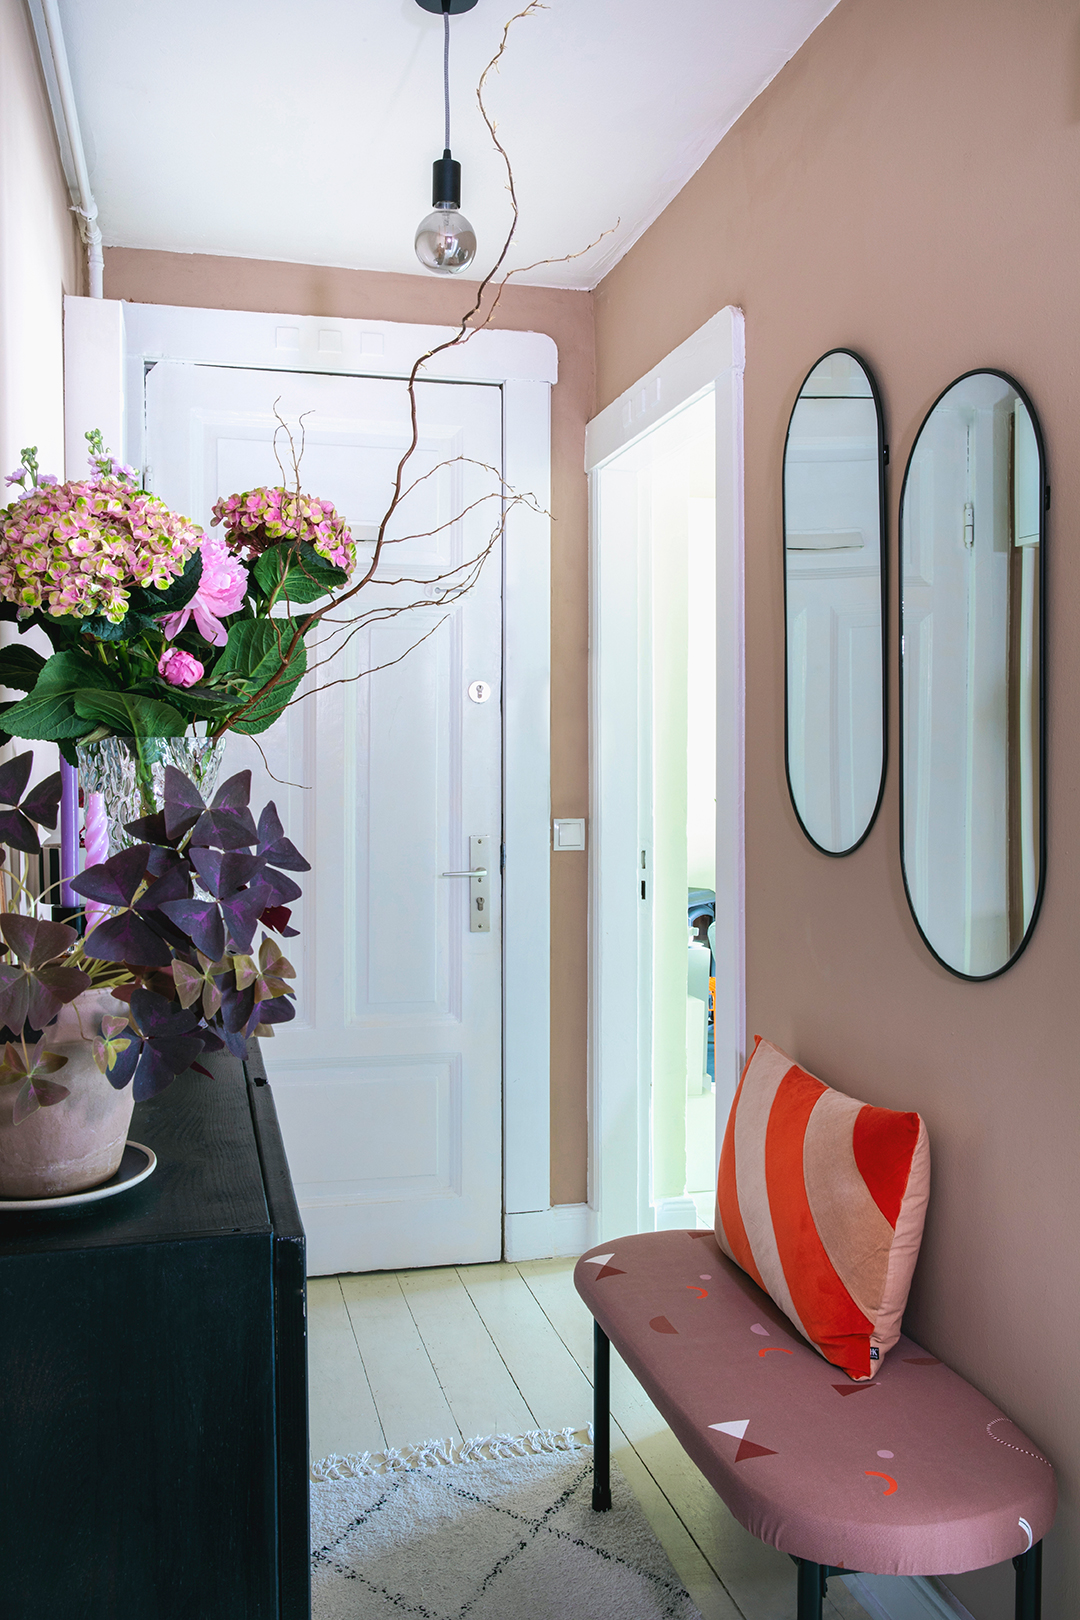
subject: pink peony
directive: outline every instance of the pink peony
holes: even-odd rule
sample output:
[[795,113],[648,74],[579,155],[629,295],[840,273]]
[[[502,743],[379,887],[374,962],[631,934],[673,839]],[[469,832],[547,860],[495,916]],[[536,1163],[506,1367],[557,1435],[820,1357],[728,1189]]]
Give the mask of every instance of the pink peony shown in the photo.
[[213,645],[222,646],[227,641],[227,632],[220,620],[238,610],[242,605],[248,584],[247,573],[242,563],[232,556],[225,541],[212,536],[201,541],[202,573],[198,589],[189,603],[180,611],[160,620],[166,638],[174,639],[192,616],[200,634]]
[[178,687],[189,687],[195,685],[205,673],[203,664],[190,654],[176,647],[170,647],[165,650],[157,666],[158,672],[170,685]]

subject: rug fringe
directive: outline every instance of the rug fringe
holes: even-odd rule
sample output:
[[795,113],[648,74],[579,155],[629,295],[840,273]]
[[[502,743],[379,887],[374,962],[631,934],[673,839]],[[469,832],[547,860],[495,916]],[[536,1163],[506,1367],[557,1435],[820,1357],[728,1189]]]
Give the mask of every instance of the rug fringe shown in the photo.
[[309,1476],[314,1483],[472,1462],[493,1461],[512,1457],[564,1451],[577,1452],[592,1443],[593,1431],[590,1423],[586,1428],[536,1429],[519,1436],[504,1434],[476,1437],[462,1441],[430,1440],[417,1445],[344,1456],[332,1454],[312,1463]]

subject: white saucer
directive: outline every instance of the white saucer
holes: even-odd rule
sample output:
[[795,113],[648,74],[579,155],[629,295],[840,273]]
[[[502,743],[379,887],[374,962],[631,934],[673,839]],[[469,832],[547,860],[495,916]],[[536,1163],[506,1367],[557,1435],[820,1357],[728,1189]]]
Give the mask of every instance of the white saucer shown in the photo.
[[157,1162],[155,1152],[141,1144],[130,1140],[126,1143],[118,1170],[107,1182],[84,1191],[68,1195],[46,1198],[0,1199],[0,1210],[42,1210],[87,1204],[113,1196],[145,1180],[155,1169]]

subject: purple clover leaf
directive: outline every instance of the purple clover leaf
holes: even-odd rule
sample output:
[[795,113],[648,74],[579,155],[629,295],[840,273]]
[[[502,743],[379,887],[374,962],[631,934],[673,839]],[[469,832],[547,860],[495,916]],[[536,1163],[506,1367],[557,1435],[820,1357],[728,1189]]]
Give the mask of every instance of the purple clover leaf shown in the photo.
[[141,1054],[141,1047],[132,1030],[128,1019],[106,1015],[102,1020],[102,1034],[93,1042],[93,1054],[96,1065],[116,1089],[120,1090],[131,1080]]
[[205,1046],[195,1013],[148,990],[139,988],[133,991],[130,1002],[132,1021],[143,1038],[140,1058],[134,1073],[133,1094],[136,1101],[146,1100],[163,1089],[179,1074],[189,1069]]
[[240,892],[256,877],[260,877],[264,870],[264,863],[258,857],[239,851],[228,851],[207,847],[191,847],[190,859],[205,887],[216,899],[228,899]]
[[[72,880],[71,887],[83,896],[117,908],[117,914],[101,921],[87,934],[85,944],[87,955],[97,959],[154,967],[171,966],[172,954],[165,942],[140,915],[145,899],[136,902],[135,897],[146,872],[149,846],[141,844],[119,852],[100,865],[89,868]],[[169,881],[166,875],[159,883]]]
[[200,846],[232,851],[248,848],[257,842],[257,829],[249,810],[244,807],[238,809],[225,808],[208,810],[201,815],[191,834],[189,848]]
[[61,789],[59,771],[43,780],[23,799],[33,766],[33,751],[27,751],[0,766],[0,805],[12,807],[0,812],[0,842],[27,853],[38,853],[40,841],[32,823],[53,828],[56,824]]
[[163,902],[158,909],[180,930],[189,938],[196,949],[215,961],[225,954],[225,928],[220,909],[215,900],[208,901],[193,898]]
[[182,772],[168,764],[164,772],[163,816],[168,839],[172,842],[178,842],[194,826],[205,809],[205,802],[192,781]]
[[283,870],[303,872],[310,870],[310,864],[286,836],[274,802],[270,800],[260,815],[257,829],[258,841],[257,853],[270,865]]
[[295,1018],[295,1007],[291,1000],[281,997],[256,1003],[246,1034],[258,1036],[273,1036],[275,1024],[290,1021]]
[[250,804],[251,781],[251,770],[243,770],[228,778],[217,791],[211,803],[210,810],[215,811],[226,808],[235,810],[246,809]]
[[41,1107],[55,1106],[69,1095],[69,1088],[48,1078],[67,1064],[67,1057],[45,1050],[43,1039],[27,1052],[19,1046],[8,1044],[0,1061],[0,1083],[21,1083],[13,1105],[13,1122],[17,1124]]
[[16,963],[0,963],[0,1023],[16,1034],[29,1023],[34,1030],[41,1030],[55,1019],[63,1005],[72,1001],[92,984],[89,976],[79,968],[59,961],[73,946],[77,937],[75,930],[65,925],[12,913],[3,913],[0,917],[0,932],[7,947],[16,958]]

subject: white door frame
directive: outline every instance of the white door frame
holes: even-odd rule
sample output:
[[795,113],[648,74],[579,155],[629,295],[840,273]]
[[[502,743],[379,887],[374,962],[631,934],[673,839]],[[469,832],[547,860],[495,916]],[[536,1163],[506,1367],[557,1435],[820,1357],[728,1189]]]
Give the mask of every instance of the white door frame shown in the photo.
[[595,1214],[595,1241],[653,1228],[650,1198],[651,1045],[639,1031],[645,947],[641,937],[639,853],[652,802],[639,736],[642,685],[648,658],[639,629],[641,610],[635,521],[601,527],[598,521],[598,474],[615,456],[694,400],[714,391],[716,430],[717,617],[717,798],[715,1071],[717,1111],[717,1152],[745,1052],[744,877],[743,800],[744,796],[743,423],[744,319],[741,311],[729,305],[592,420],[586,431],[586,464],[591,486],[591,657],[590,1086],[590,1204]]
[[[504,571],[503,766],[504,776],[504,1243],[517,1259],[549,1254],[550,1208],[550,695],[550,390],[557,377],[557,348],[550,335],[487,329],[435,360],[422,374],[426,380],[494,383],[503,390],[504,478],[513,489],[534,493],[539,513],[519,504],[507,514]],[[406,378],[417,355],[452,335],[452,329],[381,321],[198,309],[70,297],[65,299],[66,475],[79,476],[86,470],[85,430],[98,427],[120,458],[143,467],[145,368],[156,360],[390,378]]]

